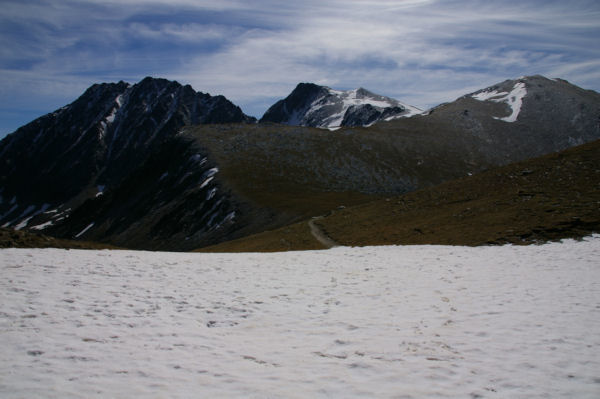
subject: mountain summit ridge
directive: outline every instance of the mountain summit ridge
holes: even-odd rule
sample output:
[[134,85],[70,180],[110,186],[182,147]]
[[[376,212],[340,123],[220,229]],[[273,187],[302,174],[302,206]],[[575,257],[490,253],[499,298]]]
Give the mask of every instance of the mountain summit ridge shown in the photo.
[[406,104],[392,98],[379,95],[362,88],[344,91],[340,90],[335,90],[329,87],[317,85],[313,83],[299,83],[293,91],[284,99],[278,101],[265,112],[260,122],[272,122],[293,125],[335,129],[345,126],[369,126],[381,120],[389,120],[421,114],[422,110]]

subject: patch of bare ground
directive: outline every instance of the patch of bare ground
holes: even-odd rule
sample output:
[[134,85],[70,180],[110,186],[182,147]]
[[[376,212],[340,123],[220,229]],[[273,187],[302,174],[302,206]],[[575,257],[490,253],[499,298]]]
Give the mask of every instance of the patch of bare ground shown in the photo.
[[310,220],[308,222],[309,227],[310,231],[314,238],[327,248],[335,247],[340,245],[333,240],[324,232],[320,226],[316,225],[315,221],[322,219],[324,216],[317,216],[319,217],[314,217]]

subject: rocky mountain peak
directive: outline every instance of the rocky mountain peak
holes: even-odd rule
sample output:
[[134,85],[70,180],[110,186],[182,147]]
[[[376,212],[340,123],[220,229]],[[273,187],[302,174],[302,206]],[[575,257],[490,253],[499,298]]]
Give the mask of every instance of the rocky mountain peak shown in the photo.
[[279,101],[270,108],[262,118],[260,122],[269,122],[334,129],[344,126],[367,126],[382,120],[389,120],[400,117],[406,117],[421,113],[419,109],[404,104],[394,99],[375,94],[363,88],[345,91],[335,90],[325,86],[321,86],[311,83],[301,83],[284,99]]
[[254,123],[256,119],[245,115],[239,108],[224,97],[194,91],[190,85],[183,86],[176,81],[147,77],[133,86],[125,82],[93,84],[75,101],[20,128],[0,142],[0,195],[9,201],[0,201],[0,225],[20,228],[30,226],[29,221],[52,208],[58,213],[81,205],[84,201],[119,185],[146,162],[150,155],[176,136],[185,125],[216,123]]

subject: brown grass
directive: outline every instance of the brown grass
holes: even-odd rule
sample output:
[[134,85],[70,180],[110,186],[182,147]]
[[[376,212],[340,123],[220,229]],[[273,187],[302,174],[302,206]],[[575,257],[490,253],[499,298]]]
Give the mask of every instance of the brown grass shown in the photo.
[[[447,182],[432,188],[416,191],[405,195],[383,199],[341,210],[334,210],[329,216],[315,222],[333,239],[344,245],[355,246],[401,244],[430,244],[475,245],[514,243],[519,244],[536,243],[566,238],[578,238],[600,230],[600,140],[555,154],[494,169],[469,177]],[[216,246],[210,250],[243,251],[269,251],[307,249],[306,243],[313,241],[306,221],[287,227]],[[287,238],[285,231],[293,232],[292,239]],[[281,245],[284,239],[289,245]]]
[[304,221],[271,231],[267,231],[250,236],[204,248],[197,250],[200,252],[276,252],[298,250],[309,250],[324,249],[326,248],[311,235],[309,225]]
[[102,243],[70,240],[60,239],[40,234],[23,231],[17,231],[12,229],[0,228],[0,248],[54,248],[77,249],[123,249],[113,245]]

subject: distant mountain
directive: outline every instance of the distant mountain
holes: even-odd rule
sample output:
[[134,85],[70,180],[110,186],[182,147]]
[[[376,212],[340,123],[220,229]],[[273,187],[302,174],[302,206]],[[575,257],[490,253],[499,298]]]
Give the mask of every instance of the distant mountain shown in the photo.
[[471,140],[481,141],[478,151],[499,164],[505,164],[547,154],[592,141],[600,138],[600,94],[591,90],[586,90],[559,79],[549,79],[539,75],[535,75],[502,82],[459,98],[454,102],[440,105],[428,111],[428,115],[423,118],[424,124],[439,126],[440,131],[453,131],[457,138]]
[[346,91],[340,91],[310,83],[300,83],[287,98],[279,101],[269,108],[260,121],[286,124],[291,125],[316,127],[333,129],[343,126],[369,126],[381,120],[388,120],[420,114],[422,111],[417,108],[402,103],[394,99],[372,93],[362,88]]
[[[255,206],[273,210],[282,226],[299,219],[326,214],[342,205],[347,207],[383,196],[388,197],[435,186],[441,183],[479,173],[485,170],[563,150],[578,144],[600,139],[600,94],[582,89],[563,81],[533,76],[506,81],[464,96],[453,102],[438,106],[426,114],[380,122],[369,127],[346,127],[335,131],[277,124],[238,125],[191,128],[184,133],[201,147],[207,149],[221,170],[219,177],[223,184]],[[295,248],[282,236],[281,248]],[[521,102],[518,114],[514,111],[519,97]],[[292,228],[290,235],[299,233]]]
[[[85,201],[102,195],[116,188],[147,161],[152,154],[160,150],[187,125],[214,123],[255,122],[254,118],[249,117],[223,96],[216,96],[194,91],[190,85],[183,86],[176,82],[148,77],[133,86],[124,82],[93,85],[80,97],[72,103],[24,126],[0,141],[0,225],[6,227],[44,229],[66,219]],[[188,174],[210,174],[213,167],[202,161],[203,156],[190,154]],[[213,187],[208,182],[202,189],[209,192]],[[184,156],[175,152],[171,157]]]
[[[422,189],[499,166],[566,149],[572,146],[600,139],[600,94],[564,82],[533,75],[499,83],[409,118],[401,117],[412,112],[407,108],[372,125],[348,126],[334,131],[275,123],[257,123],[224,98],[195,92],[191,87],[160,79],[148,78],[133,86],[123,83],[94,85],[72,104],[26,125],[0,142],[0,226],[41,232],[54,237],[107,243],[123,247],[168,250],[189,250],[277,228],[339,208]],[[363,95],[359,90],[332,98],[332,89],[302,83],[281,107],[284,116],[299,115],[292,104],[339,104],[336,119],[345,105]],[[312,107],[302,115],[325,121],[315,116],[329,108]],[[353,114],[349,105],[341,121]]]
[[[496,166],[519,161],[566,149],[573,146],[600,139],[600,94],[574,86],[565,81],[533,76],[506,81],[464,96],[451,103],[443,104],[421,115],[380,122],[369,127],[348,127],[332,132],[294,127],[252,125],[248,127],[230,128],[225,133],[217,129],[204,129],[195,136],[214,155],[222,154],[217,161],[225,174],[238,176],[235,185],[242,186],[245,193],[251,193],[255,187],[264,187],[261,191],[273,189],[269,179],[286,180],[286,187],[314,187],[332,191],[349,191],[374,194],[391,194],[411,191]],[[296,90],[292,97],[300,94],[303,90]],[[317,93],[322,93],[328,89],[320,88]],[[300,88],[312,87],[301,84]],[[254,175],[250,171],[261,171]]]

